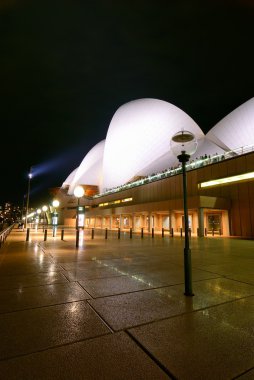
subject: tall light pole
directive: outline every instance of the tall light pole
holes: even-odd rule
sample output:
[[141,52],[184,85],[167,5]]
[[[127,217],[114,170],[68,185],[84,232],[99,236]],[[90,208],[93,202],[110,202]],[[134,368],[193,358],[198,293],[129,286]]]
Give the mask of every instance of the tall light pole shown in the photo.
[[29,208],[29,204],[30,190],[30,184],[32,176],[32,168],[31,166],[30,171],[28,175],[28,182],[27,195],[26,210],[25,226],[26,229],[27,226],[27,220]]
[[174,135],[171,140],[171,148],[173,152],[177,157],[179,161],[182,165],[183,189],[183,198],[185,230],[185,236],[184,259],[184,270],[185,286],[185,290],[184,294],[187,296],[193,296],[192,285],[192,274],[191,255],[191,251],[189,241],[189,220],[188,216],[187,195],[186,167],[186,163],[188,162],[191,155],[194,154],[197,148],[197,141],[195,137],[191,132],[182,130]]
[[45,204],[42,208],[43,214],[43,232],[45,228],[46,213],[48,209],[48,208]]
[[83,207],[82,210],[78,209],[80,208],[80,198],[83,197],[84,193],[84,190],[82,186],[76,186],[74,190],[74,194],[78,201],[77,205],[76,220],[76,229],[78,229],[80,227],[84,227],[84,223],[80,223],[79,220],[79,215],[82,214],[84,213],[79,211],[84,211],[83,210]]
[[54,208],[53,216],[52,220],[53,230],[53,236],[55,236],[58,223],[58,215],[56,210],[60,203],[56,198],[54,201],[53,199],[52,205]]

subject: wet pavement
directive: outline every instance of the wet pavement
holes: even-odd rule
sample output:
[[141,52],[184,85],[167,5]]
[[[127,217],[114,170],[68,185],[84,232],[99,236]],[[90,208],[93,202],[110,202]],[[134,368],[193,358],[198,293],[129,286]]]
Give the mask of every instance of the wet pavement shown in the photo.
[[86,231],[84,236],[80,236],[79,248],[75,248],[75,231],[65,231],[63,241],[59,230],[55,238],[49,232],[47,241],[43,241],[43,231],[31,230],[30,241],[26,241],[26,233],[14,229],[0,250],[0,379],[17,380],[44,379],[86,379],[90,380],[111,379],[123,380],[162,379],[254,379],[254,241],[215,237],[191,239],[193,287],[194,297],[184,296],[183,250],[184,240],[180,237],[158,236],[152,237],[134,235],[131,240],[127,232],[118,239],[116,233],[109,233],[107,241],[101,232],[95,231],[95,237],[91,240],[91,231]]

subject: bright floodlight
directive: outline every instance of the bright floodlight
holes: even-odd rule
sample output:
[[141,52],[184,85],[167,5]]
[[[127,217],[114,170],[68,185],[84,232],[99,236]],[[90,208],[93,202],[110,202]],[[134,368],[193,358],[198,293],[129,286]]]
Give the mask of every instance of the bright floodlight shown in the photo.
[[37,209],[37,214],[40,214],[41,213],[41,209]]
[[74,190],[74,193],[75,197],[80,198],[84,195],[84,190],[82,186],[76,186]]
[[184,154],[186,154],[190,156],[196,152],[197,148],[197,141],[195,137],[191,132],[182,130],[182,131],[176,133],[172,138],[170,142],[171,149],[173,153],[177,156]]
[[60,202],[57,200],[53,200],[52,204],[53,206],[53,207],[57,208],[59,206]]
[[42,211],[45,212],[49,209],[48,208],[45,204],[42,208]]

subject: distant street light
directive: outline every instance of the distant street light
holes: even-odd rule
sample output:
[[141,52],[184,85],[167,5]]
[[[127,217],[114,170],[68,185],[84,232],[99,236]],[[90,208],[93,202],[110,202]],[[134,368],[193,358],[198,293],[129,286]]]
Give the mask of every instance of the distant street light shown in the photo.
[[30,189],[30,183],[32,176],[32,168],[31,166],[30,171],[28,175],[28,182],[27,195],[26,210],[25,226],[26,229],[27,227],[27,221],[29,209],[29,205]]
[[193,296],[192,285],[192,277],[191,254],[191,250],[189,244],[189,221],[188,217],[187,196],[186,170],[186,164],[189,160],[190,156],[196,152],[197,148],[197,141],[195,137],[191,132],[183,130],[175,134],[172,138],[170,143],[172,152],[177,156],[178,160],[182,163],[183,185],[184,216],[185,237],[184,258],[184,265],[185,287],[185,296]]

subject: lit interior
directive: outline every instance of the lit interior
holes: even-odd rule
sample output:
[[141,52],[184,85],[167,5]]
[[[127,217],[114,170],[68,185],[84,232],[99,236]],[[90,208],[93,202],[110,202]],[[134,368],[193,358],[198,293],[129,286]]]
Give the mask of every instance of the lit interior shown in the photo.
[[254,177],[254,172],[249,172],[251,173],[246,173],[230,177],[223,178],[209,181],[201,183],[199,185],[200,188],[204,188],[221,185],[230,183],[234,182],[238,182],[253,179]]

